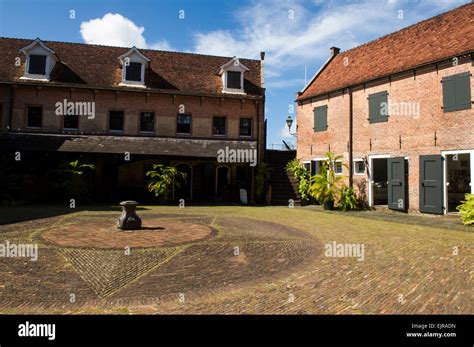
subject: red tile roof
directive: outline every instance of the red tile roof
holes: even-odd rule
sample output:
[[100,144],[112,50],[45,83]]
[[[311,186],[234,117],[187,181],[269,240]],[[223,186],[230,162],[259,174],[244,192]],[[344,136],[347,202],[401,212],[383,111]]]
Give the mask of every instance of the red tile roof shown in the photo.
[[[233,58],[186,53],[139,49],[141,53],[151,60],[145,76],[146,90],[150,90],[209,95],[224,95],[222,81],[218,73],[220,67]],[[95,88],[118,88],[121,81],[122,66],[117,58],[130,50],[130,48],[49,41],[42,41],[45,45],[53,50],[59,58],[60,62],[56,64],[51,74],[51,81],[42,83],[66,85],[72,87],[77,86]],[[28,83],[19,79],[24,75],[25,67],[25,55],[19,51],[35,40],[29,39],[0,38],[0,82]],[[249,96],[259,96],[263,94],[260,85],[260,60],[240,59],[238,60],[250,69],[245,73],[244,90]],[[20,57],[22,62],[21,66],[15,66],[15,57]]]
[[[395,73],[405,71],[432,62],[474,51],[474,3],[470,3],[453,10],[420,22],[408,27],[337,55],[330,62],[315,79],[309,85],[296,100],[300,100],[334,91]],[[344,64],[345,60],[349,64]]]

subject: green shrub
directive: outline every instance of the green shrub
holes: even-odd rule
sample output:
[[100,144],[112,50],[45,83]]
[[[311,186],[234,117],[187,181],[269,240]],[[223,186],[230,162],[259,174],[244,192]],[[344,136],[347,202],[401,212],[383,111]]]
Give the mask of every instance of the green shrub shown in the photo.
[[294,177],[298,182],[298,189],[300,196],[302,204],[307,204],[311,202],[311,195],[309,194],[309,190],[311,183],[311,178],[310,174],[306,168],[305,168],[296,158],[287,163],[286,167],[286,171],[294,176]]
[[467,194],[466,193],[465,198],[464,202],[463,200],[461,205],[457,206],[456,210],[460,211],[460,216],[462,221],[464,225],[468,225],[470,226],[474,225],[474,194]]
[[179,188],[182,182],[186,180],[186,174],[181,172],[175,167],[171,166],[167,166],[160,164],[152,164],[153,170],[147,171],[146,176],[150,178],[147,187],[148,191],[154,193],[157,198],[161,198],[162,200],[166,200],[173,186]]
[[337,175],[335,169],[336,162],[342,159],[342,156],[336,156],[329,151],[326,155],[328,159],[322,162],[321,166],[320,173],[311,177],[311,182],[309,190],[309,194],[323,205],[332,207],[337,199],[337,196],[340,191],[341,182],[345,178],[341,175]]
[[358,209],[359,206],[357,197],[355,192],[352,187],[343,186],[340,191],[340,193],[339,208],[344,211]]

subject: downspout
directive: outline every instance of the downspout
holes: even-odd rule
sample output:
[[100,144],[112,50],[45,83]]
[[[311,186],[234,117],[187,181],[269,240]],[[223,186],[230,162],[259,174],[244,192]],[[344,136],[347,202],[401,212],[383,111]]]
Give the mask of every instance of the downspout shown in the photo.
[[[260,52],[260,59],[261,57],[260,66],[260,72],[262,96],[262,101],[261,99],[262,105],[261,104],[262,109],[262,116],[264,119],[265,115],[265,82],[264,73],[265,61],[264,63],[265,56],[265,52]],[[266,153],[266,141],[262,144],[261,142],[260,144],[260,137],[258,137],[259,145],[259,149],[264,153],[260,153],[262,154]],[[260,110],[258,107],[257,113],[258,131],[257,135],[259,135],[260,127],[259,129],[260,123]],[[262,137],[262,138],[266,138],[266,133],[265,131]],[[266,160],[266,155],[264,155],[264,160]],[[258,156],[259,160],[261,157],[262,156]],[[257,160],[258,163],[260,161],[258,160]],[[263,144],[263,148],[262,147]]]
[[9,118],[7,131],[9,132],[11,131],[13,115],[13,107],[15,95],[15,87],[17,87],[13,85],[12,87],[11,85],[10,91],[9,110]]
[[351,89],[349,89],[349,187],[353,188],[353,94]]

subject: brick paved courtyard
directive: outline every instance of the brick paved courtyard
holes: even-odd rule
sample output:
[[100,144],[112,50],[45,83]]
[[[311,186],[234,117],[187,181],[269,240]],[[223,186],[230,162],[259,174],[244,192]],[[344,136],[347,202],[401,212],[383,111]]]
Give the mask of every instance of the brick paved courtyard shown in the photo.
[[[309,208],[257,207],[223,207],[148,207],[138,212],[147,228],[134,234],[114,232],[111,227],[121,212],[96,209],[65,214],[46,212],[49,217],[15,223],[0,225],[0,242],[39,244],[38,260],[33,262],[25,258],[0,258],[0,313],[286,313],[347,314],[370,313],[474,313],[474,231],[456,224],[458,220],[448,217],[409,216],[384,212],[350,213],[325,212]],[[365,251],[364,258],[326,256],[325,245],[334,243],[343,244],[363,244]],[[0,218],[13,213],[7,209],[0,209]]]

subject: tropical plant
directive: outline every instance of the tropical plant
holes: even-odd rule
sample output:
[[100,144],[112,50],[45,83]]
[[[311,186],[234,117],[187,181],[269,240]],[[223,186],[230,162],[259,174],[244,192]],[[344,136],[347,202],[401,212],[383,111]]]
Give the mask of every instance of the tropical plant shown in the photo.
[[300,163],[298,159],[295,158],[287,163],[286,167],[286,171],[294,176],[294,177],[298,182],[298,189],[300,196],[302,204],[306,204],[311,202],[311,194],[310,196],[309,191],[311,180],[311,176],[309,171]]
[[71,162],[62,162],[60,170],[60,174],[65,177],[65,178],[62,184],[66,191],[74,199],[83,201],[89,199],[92,191],[91,174],[95,169],[97,167],[93,164],[82,162],[79,159]]
[[265,203],[267,193],[269,188],[271,176],[272,169],[268,165],[267,163],[261,163],[256,167],[255,186],[255,198],[258,203]]
[[320,173],[311,177],[311,182],[309,192],[311,196],[319,201],[325,208],[330,209],[334,207],[334,203],[337,199],[337,196],[340,190],[341,183],[344,179],[342,175],[337,175],[336,173],[335,166],[337,162],[342,160],[342,156],[336,156],[330,152],[326,152],[327,159],[321,163]]
[[352,187],[348,187],[344,185],[341,189],[340,192],[340,197],[338,205],[341,210],[345,211],[358,209],[359,206],[357,197],[355,192],[353,188]]
[[465,200],[461,202],[463,203],[455,208],[459,211],[460,211],[460,216],[462,221],[464,225],[473,226],[474,224],[474,194],[465,194]]
[[148,191],[154,193],[156,197],[166,200],[170,192],[173,187],[179,188],[182,182],[186,181],[186,173],[181,172],[175,167],[171,166],[167,166],[160,164],[153,164],[152,166],[153,170],[147,171],[146,174],[150,179],[147,186]]

